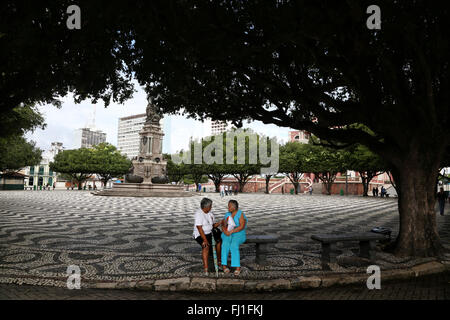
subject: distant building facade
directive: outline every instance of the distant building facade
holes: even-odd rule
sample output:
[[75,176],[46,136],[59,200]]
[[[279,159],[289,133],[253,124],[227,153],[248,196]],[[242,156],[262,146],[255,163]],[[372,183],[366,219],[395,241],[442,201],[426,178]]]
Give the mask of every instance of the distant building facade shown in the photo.
[[74,143],[74,147],[75,149],[82,148],[90,148],[101,143],[106,142],[106,133],[105,133],[100,130],[96,130],[89,128],[82,128],[75,130]]
[[224,121],[216,120],[218,121],[211,120],[211,134],[212,136],[220,134],[224,132],[225,132],[231,128],[231,125],[228,123]]
[[25,168],[24,172],[26,176],[24,180],[25,186],[32,187],[37,186],[37,187],[50,185],[51,186],[57,182],[57,173],[52,171],[50,168],[50,162],[52,162],[57,154],[64,149],[62,142],[52,142],[50,150],[43,153],[41,162],[39,165],[27,167]]
[[289,131],[289,142],[293,142],[308,143],[311,136],[312,135],[308,132],[301,130],[292,130],[294,131]]

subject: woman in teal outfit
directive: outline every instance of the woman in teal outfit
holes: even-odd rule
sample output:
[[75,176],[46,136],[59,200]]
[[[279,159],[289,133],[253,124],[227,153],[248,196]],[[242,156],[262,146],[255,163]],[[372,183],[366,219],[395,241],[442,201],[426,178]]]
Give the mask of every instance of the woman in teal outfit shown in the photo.
[[[223,271],[228,274],[230,271],[227,266],[228,256],[229,252],[231,252],[231,267],[236,268],[234,274],[239,275],[241,270],[240,261],[240,257],[239,246],[246,241],[246,230],[248,221],[245,215],[242,211],[238,209],[238,202],[235,200],[230,200],[228,203],[228,208],[229,212],[227,212],[224,218],[224,226],[222,234],[222,256],[221,260],[223,265]],[[230,231],[227,230],[228,224],[228,218],[230,215],[232,217],[235,224],[235,227]]]

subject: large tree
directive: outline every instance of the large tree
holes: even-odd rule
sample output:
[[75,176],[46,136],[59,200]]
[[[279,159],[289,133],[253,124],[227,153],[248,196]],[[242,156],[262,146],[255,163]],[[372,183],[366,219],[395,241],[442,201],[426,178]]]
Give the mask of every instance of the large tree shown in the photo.
[[[446,3],[423,1],[378,1],[382,14],[381,30],[367,28],[367,9],[373,2],[360,0],[338,1],[182,1],[169,1],[139,2],[132,6],[125,6],[120,2],[79,2],[83,12],[81,30],[68,30],[66,25],[68,1],[49,3],[4,1],[0,13],[0,36],[2,71],[0,82],[0,107],[12,108],[23,102],[51,102],[56,97],[74,90],[77,101],[87,98],[122,101],[132,95],[131,78],[133,74],[151,96],[158,97],[155,103],[163,112],[177,112],[181,110],[194,117],[233,121],[237,124],[248,118],[287,127],[306,130],[329,142],[362,143],[388,162],[399,190],[400,228],[396,243],[396,252],[403,255],[434,256],[441,254],[443,249],[437,230],[434,209],[436,180],[445,150],[450,145],[449,78],[450,32],[449,9]],[[354,124],[363,124],[372,131],[363,130]]]

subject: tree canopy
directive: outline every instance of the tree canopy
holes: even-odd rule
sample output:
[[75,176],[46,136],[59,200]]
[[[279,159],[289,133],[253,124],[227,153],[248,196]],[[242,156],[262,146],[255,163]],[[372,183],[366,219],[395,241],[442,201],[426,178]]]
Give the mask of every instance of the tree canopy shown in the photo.
[[13,135],[6,138],[0,136],[0,171],[16,171],[28,166],[33,166],[39,164],[42,158],[42,150],[36,147],[35,142],[28,142],[23,136],[17,135]]

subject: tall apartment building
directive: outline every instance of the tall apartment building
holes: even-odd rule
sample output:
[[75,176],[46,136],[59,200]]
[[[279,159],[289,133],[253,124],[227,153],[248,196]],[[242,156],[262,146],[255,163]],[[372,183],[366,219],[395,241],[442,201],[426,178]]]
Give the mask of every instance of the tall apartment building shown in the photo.
[[138,156],[140,143],[139,138],[139,133],[143,127],[146,119],[146,113],[140,114],[119,118],[118,127],[118,134],[117,147],[120,152],[125,155],[130,159],[136,156]]
[[[117,149],[124,155],[125,155],[130,159],[139,155],[140,138],[139,133],[142,129],[144,125],[146,118],[146,113],[134,115],[119,118],[118,125],[118,130]],[[169,132],[165,134],[163,144],[164,149],[164,143],[170,139],[170,119],[162,118],[160,121],[161,129],[167,129]],[[163,149],[163,153],[168,151]]]
[[82,148],[90,148],[101,143],[106,142],[106,133],[105,133],[100,130],[96,130],[89,128],[81,128],[76,130],[75,129],[74,147],[75,149]]
[[211,120],[211,135],[217,135],[226,131],[231,128],[231,125],[228,123],[224,121],[216,120],[218,121]]

